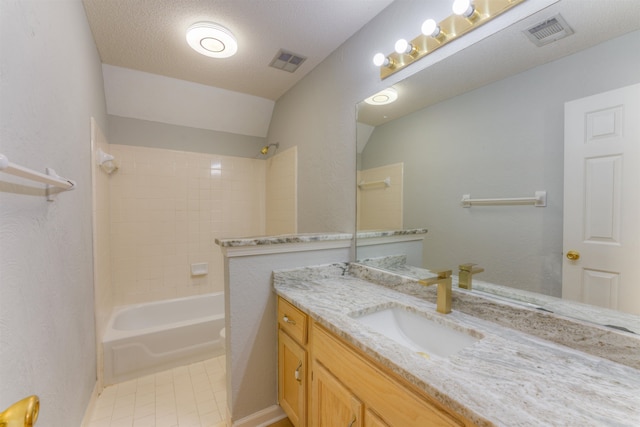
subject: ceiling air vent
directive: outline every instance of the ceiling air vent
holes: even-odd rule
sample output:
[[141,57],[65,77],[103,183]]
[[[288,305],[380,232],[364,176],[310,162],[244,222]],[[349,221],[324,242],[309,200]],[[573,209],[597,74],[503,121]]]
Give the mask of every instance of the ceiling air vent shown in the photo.
[[293,73],[307,58],[298,54],[287,51],[280,49],[271,62],[270,66],[275,68]]
[[550,43],[573,34],[573,30],[568,25],[561,15],[556,15],[524,31],[525,35],[537,46],[539,47]]

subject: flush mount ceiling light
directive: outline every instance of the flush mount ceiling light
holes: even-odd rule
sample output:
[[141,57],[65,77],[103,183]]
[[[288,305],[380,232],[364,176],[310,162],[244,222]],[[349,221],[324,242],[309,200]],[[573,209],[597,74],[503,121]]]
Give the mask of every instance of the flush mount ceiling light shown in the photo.
[[226,58],[236,54],[238,47],[237,42],[233,34],[227,29],[217,24],[210,22],[197,22],[189,27],[187,31],[186,38],[188,43],[194,50],[203,55],[215,58]]
[[525,1],[526,0],[451,0],[453,14],[438,22],[432,19],[427,19],[423,22],[420,35],[411,40],[401,39],[396,42],[395,51],[387,55],[380,53],[375,54],[373,61],[374,65],[380,69],[380,78],[384,79],[399,71],[452,41],[462,36]]
[[389,104],[397,100],[398,96],[397,91],[392,88],[387,88],[373,95],[365,100],[365,102],[371,105],[384,105]]

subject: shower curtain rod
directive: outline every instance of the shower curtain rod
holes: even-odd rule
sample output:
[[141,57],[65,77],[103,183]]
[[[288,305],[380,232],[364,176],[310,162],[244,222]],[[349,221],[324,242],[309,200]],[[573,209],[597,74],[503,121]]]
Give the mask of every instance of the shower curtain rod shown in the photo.
[[8,158],[4,155],[0,153],[0,171],[13,175],[53,186],[66,190],[72,190],[76,185],[74,181],[69,179],[64,178],[57,175],[54,170],[50,168],[46,168],[46,174],[41,173],[13,163],[9,162]]

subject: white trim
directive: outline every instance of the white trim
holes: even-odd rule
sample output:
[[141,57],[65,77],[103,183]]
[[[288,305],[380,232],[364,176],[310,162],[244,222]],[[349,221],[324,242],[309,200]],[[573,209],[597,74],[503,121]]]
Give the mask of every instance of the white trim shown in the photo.
[[320,250],[347,248],[351,247],[352,243],[352,239],[347,239],[343,240],[332,240],[292,243],[256,245],[234,246],[221,247],[223,255],[230,258],[233,257],[250,256],[283,253]]
[[81,424],[82,427],[88,427],[91,423],[92,418],[96,403],[99,395],[98,388],[98,382],[96,381],[89,401],[86,408]]
[[287,417],[286,415],[279,405],[273,405],[262,410],[236,421],[232,422],[232,427],[266,427],[279,421]]

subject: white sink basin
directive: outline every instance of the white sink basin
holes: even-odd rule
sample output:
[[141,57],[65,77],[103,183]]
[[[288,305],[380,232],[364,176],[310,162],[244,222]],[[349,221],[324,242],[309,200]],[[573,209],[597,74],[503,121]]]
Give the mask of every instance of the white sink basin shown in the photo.
[[474,336],[469,333],[439,323],[424,316],[399,307],[383,308],[375,312],[359,316],[351,316],[358,322],[417,353],[428,359],[432,356],[446,358],[473,344],[481,339],[481,335]]

